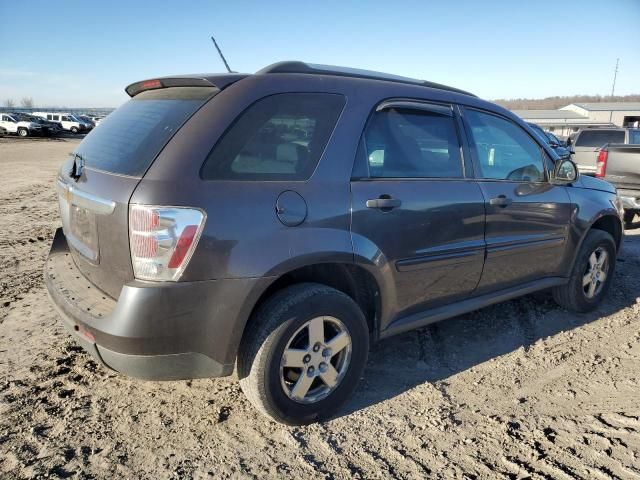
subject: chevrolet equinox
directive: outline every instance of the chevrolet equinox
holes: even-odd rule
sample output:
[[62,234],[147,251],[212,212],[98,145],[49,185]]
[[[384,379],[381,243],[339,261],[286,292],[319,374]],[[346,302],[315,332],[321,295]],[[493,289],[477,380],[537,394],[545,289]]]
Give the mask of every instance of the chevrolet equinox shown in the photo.
[[56,180],[62,225],[56,232],[45,268],[45,281],[53,302],[70,333],[100,364],[136,378],[162,380],[228,376],[236,369],[244,393],[259,410],[279,422],[296,425],[332,417],[354,391],[365,366],[370,343],[479,308],[539,290],[551,289],[558,304],[577,313],[592,310],[602,301],[611,283],[623,232],[615,189],[609,183],[579,174],[572,160],[559,157],[526,123],[507,110],[464,91],[434,83],[368,71],[284,61],[251,75],[227,74],[173,76],[136,82],[125,89],[131,99],[110,115],[80,143],[61,168]]

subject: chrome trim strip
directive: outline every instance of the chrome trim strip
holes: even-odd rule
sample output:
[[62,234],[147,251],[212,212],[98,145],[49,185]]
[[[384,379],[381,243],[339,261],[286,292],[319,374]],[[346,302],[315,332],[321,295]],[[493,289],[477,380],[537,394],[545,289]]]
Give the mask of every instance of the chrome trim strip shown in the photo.
[[66,183],[59,179],[58,178],[57,185],[60,194],[70,203],[91,211],[97,214],[108,215],[113,213],[116,205],[115,202],[78,189],[72,185]]

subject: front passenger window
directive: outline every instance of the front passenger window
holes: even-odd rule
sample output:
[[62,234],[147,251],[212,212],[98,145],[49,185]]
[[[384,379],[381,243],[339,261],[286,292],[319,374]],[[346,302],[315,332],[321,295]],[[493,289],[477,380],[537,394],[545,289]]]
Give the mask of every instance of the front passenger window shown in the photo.
[[479,178],[490,179],[535,182],[545,181],[545,176],[541,148],[524,130],[514,123],[504,118],[474,110],[467,109],[465,116],[469,126],[479,171]]

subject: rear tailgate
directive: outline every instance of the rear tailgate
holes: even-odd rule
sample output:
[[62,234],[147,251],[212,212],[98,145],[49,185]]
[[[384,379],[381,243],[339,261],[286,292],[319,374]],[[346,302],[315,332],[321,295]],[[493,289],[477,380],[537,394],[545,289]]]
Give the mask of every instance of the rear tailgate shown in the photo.
[[81,142],[59,172],[57,184],[63,230],[78,269],[98,288],[113,298],[117,298],[123,285],[134,278],[129,246],[128,219],[129,200],[140,180],[162,149],[179,128],[203,105],[218,92],[218,88],[211,87],[172,87],[141,92],[101,122],[100,128],[94,130]]
[[612,145],[607,146],[608,154],[605,179],[613,184],[620,190],[640,190],[640,145]]

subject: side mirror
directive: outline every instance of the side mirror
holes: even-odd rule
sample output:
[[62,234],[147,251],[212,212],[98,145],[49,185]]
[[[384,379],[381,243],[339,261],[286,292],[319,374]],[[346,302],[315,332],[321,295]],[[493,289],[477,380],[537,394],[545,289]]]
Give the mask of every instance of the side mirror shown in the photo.
[[563,158],[556,162],[553,174],[552,183],[561,185],[568,184],[575,182],[578,179],[579,173],[577,166],[573,161],[569,159]]
[[550,142],[549,145],[552,149],[557,149],[559,146],[559,144],[555,142]]

